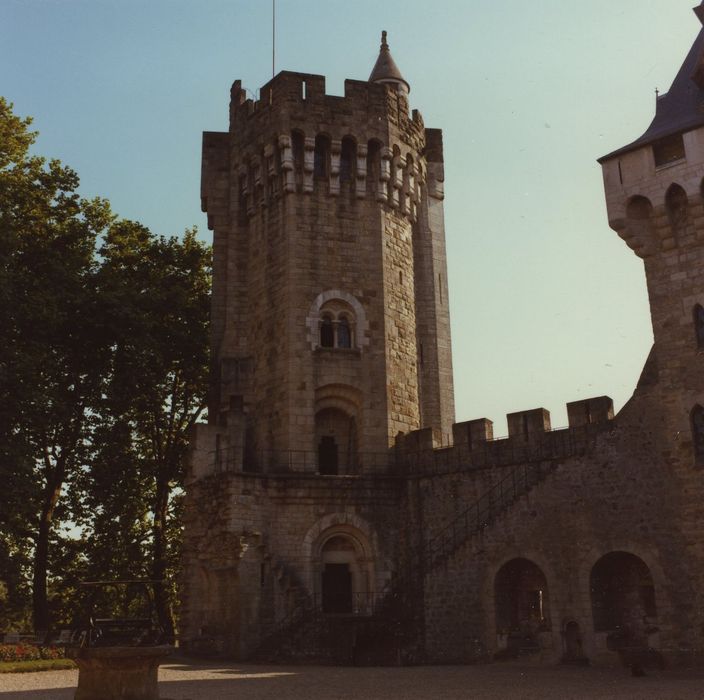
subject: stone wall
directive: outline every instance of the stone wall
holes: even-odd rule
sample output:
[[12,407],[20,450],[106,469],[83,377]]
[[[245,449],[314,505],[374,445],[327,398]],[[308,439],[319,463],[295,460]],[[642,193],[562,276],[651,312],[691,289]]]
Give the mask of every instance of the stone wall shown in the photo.
[[338,533],[359,540],[366,553],[361,564],[365,575],[364,585],[371,598],[383,590],[399,557],[398,544],[403,538],[400,517],[403,500],[402,482],[395,478],[365,477],[278,476],[273,478],[247,474],[220,473],[188,483],[184,523],[184,591],[181,616],[181,638],[197,650],[199,640],[214,638],[218,651],[241,659],[255,650],[265,637],[302,602],[319,602],[321,569],[320,548],[325,540]]
[[[220,444],[228,451],[245,450],[250,468],[279,471],[281,459],[301,470],[315,471],[316,415],[322,410],[340,410],[353,421],[358,455],[373,454],[374,466],[399,433],[421,428],[421,415],[449,426],[454,416],[442,209],[437,183],[441,181],[442,144],[439,132],[433,132],[431,182],[425,157],[426,131],[419,113],[408,114],[407,99],[386,86],[347,80],[344,97],[326,96],[324,77],[283,72],[262,88],[260,101],[248,100],[239,82],[234,83],[231,94],[229,134],[205,134],[202,185],[203,206],[214,231],[213,360],[211,422],[221,426]],[[332,320],[336,325],[344,312],[352,324],[352,347],[324,347],[318,336],[321,315],[336,298],[340,305]],[[426,387],[419,398],[419,352],[427,352]],[[417,246],[429,246],[431,263],[415,268]],[[436,202],[431,216],[426,203],[428,186]],[[427,378],[442,371],[443,386]]]

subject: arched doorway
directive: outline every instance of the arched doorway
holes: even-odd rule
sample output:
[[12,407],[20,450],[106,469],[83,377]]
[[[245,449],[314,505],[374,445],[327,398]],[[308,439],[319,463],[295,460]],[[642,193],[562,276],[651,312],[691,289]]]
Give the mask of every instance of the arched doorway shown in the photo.
[[582,663],[586,660],[584,655],[581,630],[578,622],[574,620],[570,620],[564,625],[563,632],[564,647],[563,662],[568,663]]
[[318,473],[325,475],[331,475],[351,473],[355,470],[357,453],[357,435],[355,418],[339,408],[324,408],[316,413],[315,424],[316,428],[315,432]]
[[514,656],[521,652],[527,652],[540,650],[539,633],[550,629],[548,614],[548,588],[546,579],[540,568],[532,562],[523,558],[516,558],[503,565],[496,574],[494,587],[495,591],[495,608],[498,645],[500,650],[505,650],[506,656]]
[[373,599],[372,589],[373,571],[367,549],[359,538],[346,531],[333,531],[323,539],[320,549],[320,604],[323,612],[327,614],[366,614],[370,612]]
[[619,551],[607,554],[597,561],[591,571],[590,586],[592,609],[595,631],[616,634],[623,645],[647,645],[647,636],[652,631],[657,613],[655,601],[655,591],[650,570],[643,560],[631,553]]

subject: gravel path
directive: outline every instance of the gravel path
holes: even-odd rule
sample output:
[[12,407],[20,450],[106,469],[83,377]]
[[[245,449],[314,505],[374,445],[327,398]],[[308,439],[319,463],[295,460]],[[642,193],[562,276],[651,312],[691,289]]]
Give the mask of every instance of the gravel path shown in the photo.
[[[704,671],[670,671],[641,678],[632,678],[625,669],[597,669],[573,667],[548,667],[505,665],[398,668],[283,667],[243,664],[223,664],[199,665],[178,661],[160,668],[160,692],[163,700],[429,700],[504,700],[509,697],[524,700],[702,700],[704,696]],[[41,673],[0,675],[0,700],[72,700],[77,681],[77,671],[55,671]]]

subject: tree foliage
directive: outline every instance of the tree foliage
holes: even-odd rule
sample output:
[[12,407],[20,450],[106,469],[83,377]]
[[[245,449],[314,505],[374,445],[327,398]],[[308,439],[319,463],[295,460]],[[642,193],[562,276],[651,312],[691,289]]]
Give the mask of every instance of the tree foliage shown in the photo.
[[[105,199],[83,200],[78,194],[78,175],[56,161],[48,161],[29,153],[36,135],[29,130],[30,120],[15,117],[9,104],[0,97],[0,477],[5,487],[0,492],[0,579],[8,591],[0,600],[0,623],[19,623],[26,617],[27,595],[32,590],[34,627],[44,629],[69,615],[71,592],[80,578],[113,577],[173,578],[173,551],[178,530],[171,521],[181,488],[188,430],[204,410],[209,282],[209,251],[190,230],[181,239],[156,236],[138,223],[116,220]],[[168,587],[157,589],[158,609],[164,625],[172,626]]]

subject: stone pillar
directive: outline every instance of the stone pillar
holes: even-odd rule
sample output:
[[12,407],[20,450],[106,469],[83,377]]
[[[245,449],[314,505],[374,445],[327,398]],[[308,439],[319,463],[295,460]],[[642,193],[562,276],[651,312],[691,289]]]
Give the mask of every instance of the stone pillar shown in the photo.
[[69,648],[66,655],[75,661],[79,669],[79,677],[75,700],[159,700],[158,681],[158,666],[173,652],[173,647],[165,645],[153,647],[119,647]]

